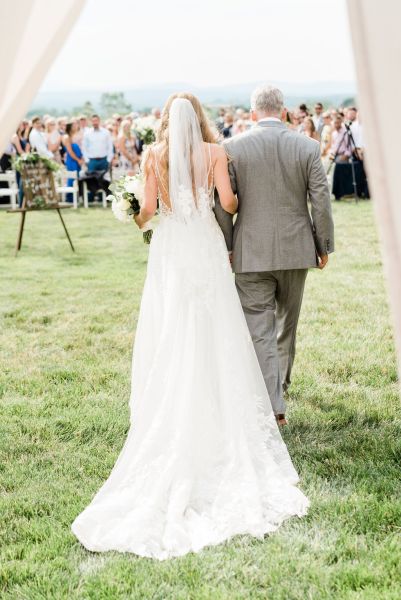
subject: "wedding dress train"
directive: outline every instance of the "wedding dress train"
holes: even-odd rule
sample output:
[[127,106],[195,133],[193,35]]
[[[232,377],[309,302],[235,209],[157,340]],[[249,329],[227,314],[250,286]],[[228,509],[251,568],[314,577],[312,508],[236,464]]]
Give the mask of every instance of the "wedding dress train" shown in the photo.
[[294,515],[302,516],[307,512],[308,500],[297,487],[298,477],[276,424],[264,382],[235,287],[223,236],[213,214],[210,189],[199,191],[195,206],[192,194],[184,187],[177,191],[176,200],[171,209],[161,204],[160,223],[153,236],[136,335],[133,363],[131,405],[132,422],[128,437],[110,476],[89,505],[73,522],[72,531],[86,548],[93,551],[115,550],[163,560],[219,543],[238,534],[260,536],[273,531],[286,519]]

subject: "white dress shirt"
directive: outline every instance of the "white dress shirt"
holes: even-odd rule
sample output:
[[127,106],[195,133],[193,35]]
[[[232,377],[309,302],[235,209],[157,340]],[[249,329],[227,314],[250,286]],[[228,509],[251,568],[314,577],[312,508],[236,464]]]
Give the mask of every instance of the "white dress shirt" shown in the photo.
[[276,122],[282,122],[281,119],[274,117],[266,117],[261,119],[260,120],[259,118],[258,123],[271,121]]
[[363,148],[364,145],[362,131],[362,125],[356,120],[355,120],[351,123],[350,127],[351,131],[355,144],[356,148]]
[[37,152],[41,156],[49,158],[53,158],[53,153],[49,150],[47,144],[47,140],[45,134],[38,130],[32,127],[29,137],[29,141],[31,148]]
[[107,129],[101,127],[96,130],[92,128],[85,132],[83,139],[83,156],[86,163],[92,158],[102,158],[106,157],[109,164],[112,160],[114,155],[113,143],[111,135]]

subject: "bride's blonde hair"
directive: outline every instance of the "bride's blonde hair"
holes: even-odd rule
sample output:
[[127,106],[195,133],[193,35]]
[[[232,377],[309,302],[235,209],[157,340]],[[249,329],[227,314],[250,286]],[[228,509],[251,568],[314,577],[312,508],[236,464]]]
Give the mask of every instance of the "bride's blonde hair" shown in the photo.
[[174,93],[169,97],[162,111],[160,126],[157,132],[156,140],[155,144],[149,147],[145,153],[142,162],[142,168],[146,178],[151,166],[151,151],[154,145],[160,146],[160,151],[158,154],[158,160],[160,176],[165,184],[165,188],[168,189],[168,173],[169,141],[169,117],[171,104],[175,98],[183,98],[190,101],[198,118],[202,136],[204,142],[212,143],[216,143],[218,138],[217,132],[211,124],[198,98],[192,94],[187,92]]

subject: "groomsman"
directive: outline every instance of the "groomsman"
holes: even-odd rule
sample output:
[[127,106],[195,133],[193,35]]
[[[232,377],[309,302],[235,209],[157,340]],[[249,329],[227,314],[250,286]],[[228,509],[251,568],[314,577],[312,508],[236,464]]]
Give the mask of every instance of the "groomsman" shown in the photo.
[[114,155],[114,151],[112,138],[110,132],[106,129],[100,126],[100,119],[98,115],[92,115],[92,128],[90,128],[85,132],[83,140],[83,154],[88,172],[99,171],[106,171],[108,170]]

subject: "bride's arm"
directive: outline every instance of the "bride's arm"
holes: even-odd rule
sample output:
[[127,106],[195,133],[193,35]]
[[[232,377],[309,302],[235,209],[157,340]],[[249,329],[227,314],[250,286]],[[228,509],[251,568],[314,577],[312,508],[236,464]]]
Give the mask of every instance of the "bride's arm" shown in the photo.
[[228,160],[224,148],[218,146],[214,146],[214,154],[216,158],[214,165],[214,180],[218,193],[222,208],[227,212],[231,214],[235,214],[238,207],[238,201],[232,190],[228,169]]
[[148,163],[145,167],[145,177],[144,200],[139,214],[134,217],[135,221],[139,228],[141,228],[155,215],[157,208],[157,202],[158,188],[156,176],[153,167],[153,161],[148,157]]

